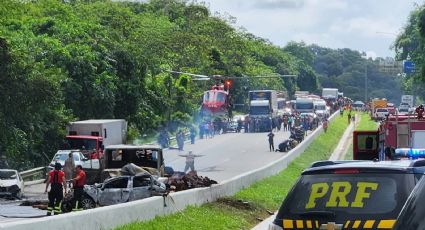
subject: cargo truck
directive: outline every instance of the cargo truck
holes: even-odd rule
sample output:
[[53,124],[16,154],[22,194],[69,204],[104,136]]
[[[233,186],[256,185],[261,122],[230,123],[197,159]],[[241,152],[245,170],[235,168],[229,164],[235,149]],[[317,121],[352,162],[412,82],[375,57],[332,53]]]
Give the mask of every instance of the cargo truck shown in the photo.
[[382,120],[382,116],[378,116],[382,113],[381,112],[377,110],[386,110],[387,108],[387,101],[385,98],[379,99],[380,98],[376,98],[371,101],[371,115],[372,119],[377,120]]
[[277,121],[278,112],[277,97],[277,92],[274,90],[256,90],[254,91],[249,91],[249,115],[251,123],[250,130],[254,132],[258,132],[271,131],[273,126],[273,123]]
[[301,113],[313,113],[315,112],[313,100],[312,98],[304,97],[300,97],[296,99],[295,110],[296,112]]
[[84,154],[90,153],[90,158],[101,158],[103,155],[103,150],[105,146],[119,144],[125,144],[127,136],[127,122],[122,119],[107,119],[103,120],[89,120],[70,122],[66,129],[68,134],[65,139],[66,144],[65,149],[77,149],[83,151]]
[[337,88],[323,88],[322,91],[322,98],[326,100],[331,100],[336,101],[338,99],[339,93]]
[[413,95],[402,95],[401,98],[401,104],[408,104],[409,108],[406,109],[408,109],[413,107],[414,105],[414,99]]

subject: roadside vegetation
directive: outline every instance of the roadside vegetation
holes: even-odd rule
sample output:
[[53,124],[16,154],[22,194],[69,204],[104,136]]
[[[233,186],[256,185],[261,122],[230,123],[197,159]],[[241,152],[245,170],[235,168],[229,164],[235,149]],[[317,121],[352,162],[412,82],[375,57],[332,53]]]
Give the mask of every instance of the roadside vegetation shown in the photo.
[[372,131],[377,130],[379,124],[373,120],[371,118],[369,113],[365,113],[361,112],[363,113],[357,113],[361,116],[360,121],[360,122],[355,129],[355,130],[362,131]]
[[325,160],[329,158],[338,143],[340,138],[347,127],[346,116],[342,117],[338,116],[329,126],[327,133],[323,133],[306,149],[302,155],[289,164],[287,168],[276,175],[264,179],[255,183],[249,187],[242,190],[233,196],[226,198],[222,198],[215,202],[202,205],[198,207],[191,206],[184,210],[175,214],[163,217],[157,217],[151,221],[133,223],[117,228],[117,230],[154,229],[249,229],[258,224],[260,220],[269,217],[269,213],[277,210],[284,198],[304,169],[310,166],[313,161]]

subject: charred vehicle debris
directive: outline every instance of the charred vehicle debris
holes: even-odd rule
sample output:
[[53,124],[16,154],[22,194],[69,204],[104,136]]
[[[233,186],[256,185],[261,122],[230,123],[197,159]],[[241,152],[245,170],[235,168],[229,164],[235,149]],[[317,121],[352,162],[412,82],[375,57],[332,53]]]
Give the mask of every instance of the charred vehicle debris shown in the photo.
[[[206,177],[198,176],[195,170],[186,174],[182,172],[176,172],[172,175],[168,177],[161,177],[155,174],[151,174],[152,170],[145,167],[140,167],[132,163],[128,163],[121,168],[107,171],[108,178],[103,182],[84,186],[84,193],[81,202],[82,209],[91,209],[100,206],[105,206],[128,202],[143,199],[154,196],[166,196],[171,192],[173,192],[202,187],[207,187],[213,184],[217,184],[217,182]],[[61,209],[63,213],[71,212],[75,202],[72,192],[68,192],[64,198]],[[44,204],[27,202],[25,205],[33,206],[35,208],[46,209],[48,204]]]

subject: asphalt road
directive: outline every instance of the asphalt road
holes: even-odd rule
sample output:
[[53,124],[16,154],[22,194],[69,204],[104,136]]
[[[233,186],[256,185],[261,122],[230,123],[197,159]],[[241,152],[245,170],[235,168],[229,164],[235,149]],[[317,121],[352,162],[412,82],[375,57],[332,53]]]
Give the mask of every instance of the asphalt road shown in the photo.
[[[194,154],[203,156],[195,158],[195,168],[200,176],[206,176],[219,182],[230,179],[236,176],[261,167],[281,157],[287,153],[275,152],[270,152],[269,150],[267,133],[240,133],[231,133],[216,135],[212,138],[204,139],[197,139],[195,144],[185,143],[183,152],[176,149],[169,149],[164,151],[165,165],[172,166],[175,171],[183,171],[185,167],[185,157],[178,156],[192,150]],[[27,217],[32,215],[37,216],[46,212],[28,207],[22,207],[18,206],[21,201],[14,201],[0,200],[1,207],[0,210],[0,223],[5,222],[18,221],[22,218],[14,218],[17,216]],[[35,200],[47,200],[47,196],[44,192],[45,184],[38,184],[25,187],[24,194],[24,199]],[[289,132],[280,131],[276,133],[274,139],[276,149],[278,144],[289,137]]]
[[[194,154],[203,156],[195,158],[195,169],[199,175],[208,177],[219,182],[230,179],[236,176],[263,166],[281,157],[287,153],[275,152],[270,152],[269,150],[267,133],[240,133],[231,133],[216,135],[213,138],[196,140],[195,144],[185,143],[184,147],[184,151],[173,149],[168,150],[164,152],[166,166],[172,166],[175,171],[183,171],[185,167],[185,158],[178,155],[185,154],[192,150]],[[280,131],[276,133],[274,139],[276,149],[278,144],[289,137],[289,132]]]

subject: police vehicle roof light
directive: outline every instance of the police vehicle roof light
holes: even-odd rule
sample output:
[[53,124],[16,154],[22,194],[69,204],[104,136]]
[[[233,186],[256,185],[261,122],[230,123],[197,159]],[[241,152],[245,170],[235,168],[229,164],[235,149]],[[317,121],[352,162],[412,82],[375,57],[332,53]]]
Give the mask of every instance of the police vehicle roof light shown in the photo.
[[425,149],[404,148],[403,148],[399,148],[395,150],[395,156],[398,157],[407,157],[411,159],[425,158]]

